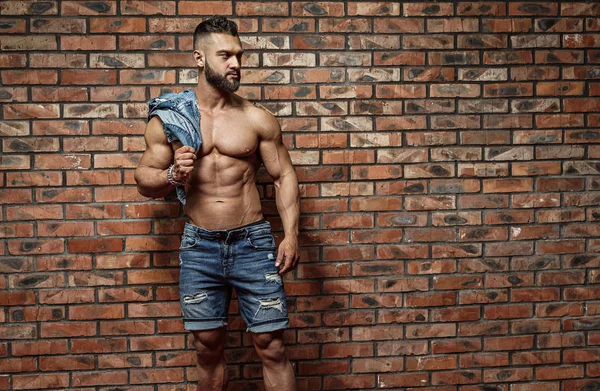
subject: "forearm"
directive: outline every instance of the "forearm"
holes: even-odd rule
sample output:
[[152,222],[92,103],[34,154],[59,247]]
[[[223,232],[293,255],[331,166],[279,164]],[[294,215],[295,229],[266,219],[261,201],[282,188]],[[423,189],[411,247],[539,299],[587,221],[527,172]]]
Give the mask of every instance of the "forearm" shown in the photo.
[[137,168],[134,174],[134,178],[137,184],[138,192],[145,196],[153,198],[160,198],[165,196],[173,191],[174,187],[167,179],[167,169],[164,170],[156,168],[142,166]]
[[290,172],[282,176],[275,181],[276,193],[276,205],[281,218],[286,238],[290,238],[297,239],[299,228],[299,194],[297,177],[294,171],[292,169]]

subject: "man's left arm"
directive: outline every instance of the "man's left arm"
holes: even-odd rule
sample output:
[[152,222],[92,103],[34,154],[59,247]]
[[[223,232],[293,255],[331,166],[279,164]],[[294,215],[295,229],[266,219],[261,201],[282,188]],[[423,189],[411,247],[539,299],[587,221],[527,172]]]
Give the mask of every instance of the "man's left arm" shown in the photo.
[[296,268],[299,258],[298,236],[299,230],[299,193],[297,177],[288,152],[282,141],[281,129],[276,119],[268,111],[261,114],[268,118],[263,118],[259,148],[259,152],[264,165],[269,175],[273,178],[276,191],[276,205],[282,221],[285,236],[279,247],[276,263],[277,267],[284,264],[278,273],[282,275]]

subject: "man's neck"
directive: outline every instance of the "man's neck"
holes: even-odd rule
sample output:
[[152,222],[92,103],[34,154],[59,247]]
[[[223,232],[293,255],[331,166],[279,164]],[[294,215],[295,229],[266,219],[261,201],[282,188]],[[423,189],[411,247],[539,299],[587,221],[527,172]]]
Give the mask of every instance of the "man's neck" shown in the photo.
[[207,82],[205,78],[199,78],[198,84],[195,90],[196,96],[198,100],[198,106],[201,111],[212,112],[218,111],[226,106],[230,105],[233,99],[233,94],[216,88],[214,86]]

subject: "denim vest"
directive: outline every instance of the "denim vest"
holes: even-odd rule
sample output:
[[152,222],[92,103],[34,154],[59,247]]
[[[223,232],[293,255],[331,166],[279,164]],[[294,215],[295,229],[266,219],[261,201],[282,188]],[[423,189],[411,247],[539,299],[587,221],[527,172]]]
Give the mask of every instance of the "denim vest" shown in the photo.
[[[185,146],[191,146],[198,153],[202,143],[202,139],[200,131],[200,113],[197,104],[197,99],[194,90],[189,89],[179,93],[167,93],[160,96],[149,101],[148,121],[154,116],[158,116],[162,121],[165,134],[169,143],[178,140]],[[186,195],[184,187],[176,187],[177,196],[182,204],[186,204]]]

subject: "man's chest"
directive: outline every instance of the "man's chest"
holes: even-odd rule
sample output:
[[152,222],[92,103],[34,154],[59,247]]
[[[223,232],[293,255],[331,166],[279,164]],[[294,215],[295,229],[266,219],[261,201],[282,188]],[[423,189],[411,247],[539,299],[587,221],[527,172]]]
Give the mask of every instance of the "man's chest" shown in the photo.
[[258,137],[256,132],[247,121],[237,118],[218,117],[202,116],[200,123],[200,129],[202,137],[202,156],[217,152],[222,155],[233,157],[246,157],[256,153],[258,145]]

